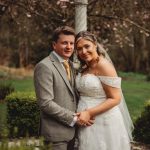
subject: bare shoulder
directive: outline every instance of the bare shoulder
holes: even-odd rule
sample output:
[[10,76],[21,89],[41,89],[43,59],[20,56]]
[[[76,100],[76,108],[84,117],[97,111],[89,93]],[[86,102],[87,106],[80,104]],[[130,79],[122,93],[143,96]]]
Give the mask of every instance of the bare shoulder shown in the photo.
[[101,57],[97,67],[98,67],[99,73],[99,75],[104,76],[116,77],[117,75],[115,68],[112,63],[107,60],[106,58],[102,57]]

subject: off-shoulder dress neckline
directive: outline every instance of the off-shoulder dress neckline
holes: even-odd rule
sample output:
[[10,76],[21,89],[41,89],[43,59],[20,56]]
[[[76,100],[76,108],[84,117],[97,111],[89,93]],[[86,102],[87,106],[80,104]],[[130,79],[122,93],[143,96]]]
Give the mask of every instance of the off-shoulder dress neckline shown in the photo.
[[83,74],[79,73],[80,77],[93,76],[105,78],[113,78],[111,79],[116,78],[120,78],[121,80],[121,77],[117,76],[114,77],[108,76],[97,75],[90,73]]

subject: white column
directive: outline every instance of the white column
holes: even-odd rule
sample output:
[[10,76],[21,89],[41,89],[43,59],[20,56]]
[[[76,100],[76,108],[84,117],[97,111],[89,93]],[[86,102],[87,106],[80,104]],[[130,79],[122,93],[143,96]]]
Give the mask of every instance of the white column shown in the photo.
[[76,33],[77,33],[83,30],[87,30],[87,8],[88,0],[75,0],[75,29]]

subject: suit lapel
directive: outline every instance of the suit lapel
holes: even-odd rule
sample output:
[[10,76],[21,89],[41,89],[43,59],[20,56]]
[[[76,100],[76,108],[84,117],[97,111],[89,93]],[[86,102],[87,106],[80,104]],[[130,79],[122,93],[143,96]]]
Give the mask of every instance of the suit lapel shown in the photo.
[[[74,93],[72,89],[71,85],[67,77],[66,73],[58,59],[52,52],[50,55],[50,58],[54,66],[57,70],[63,79],[66,84],[73,95],[74,95]],[[72,74],[71,77],[72,79]]]
[[71,70],[71,79],[70,84],[71,82],[72,87],[74,87],[74,75],[73,64],[74,63],[70,62],[69,63],[71,67],[70,66]]

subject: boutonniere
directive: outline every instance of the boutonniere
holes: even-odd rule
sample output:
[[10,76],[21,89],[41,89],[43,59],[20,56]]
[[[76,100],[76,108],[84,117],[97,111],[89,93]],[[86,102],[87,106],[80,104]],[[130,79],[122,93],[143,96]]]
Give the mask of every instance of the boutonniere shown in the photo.
[[80,62],[79,61],[77,62],[73,62],[73,67],[76,71],[77,70],[80,68]]
[[74,61],[73,64],[74,74],[77,75],[80,71],[81,68],[80,61]]

